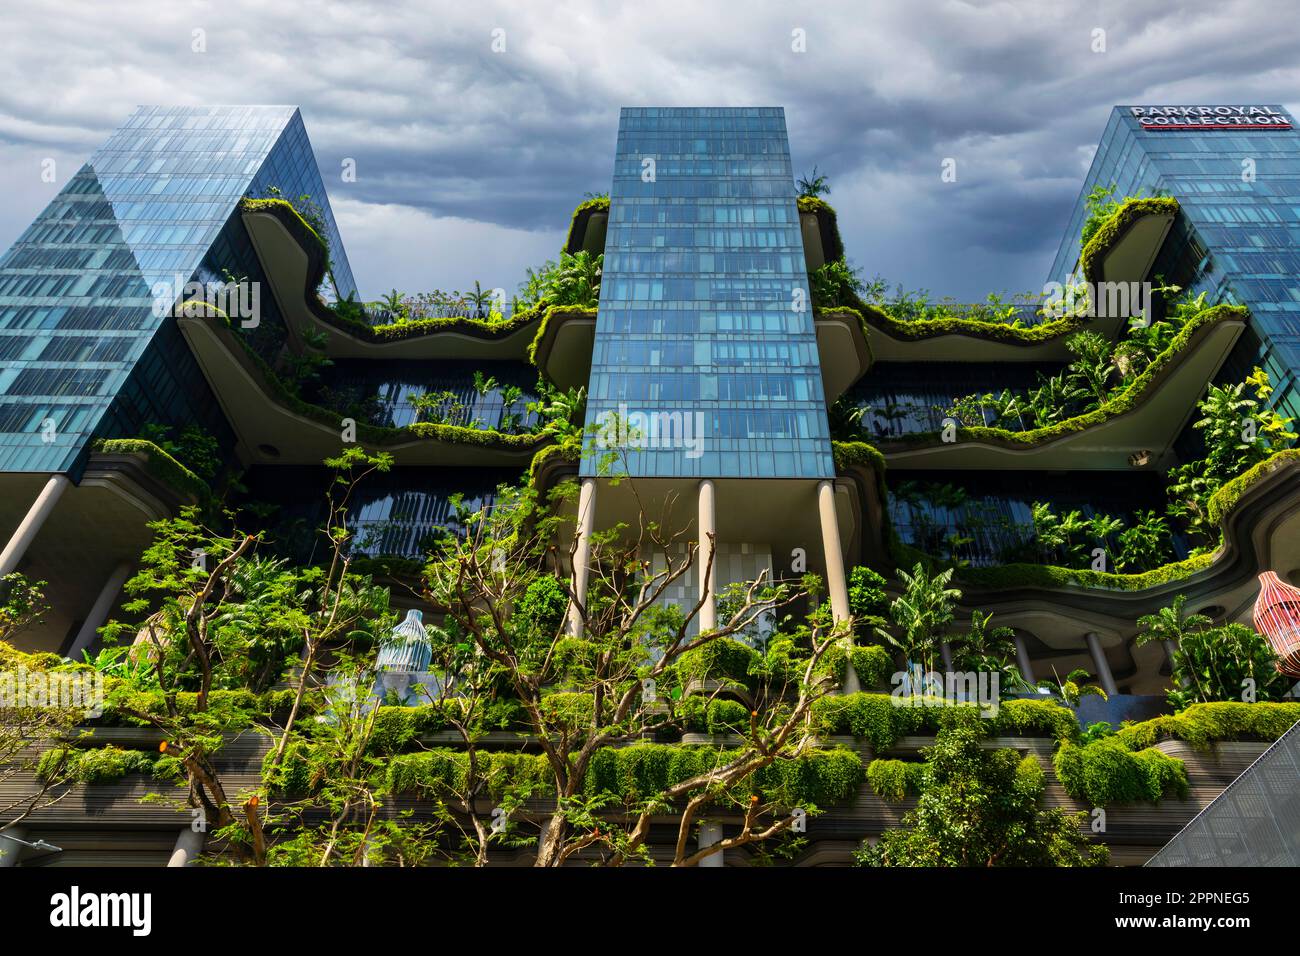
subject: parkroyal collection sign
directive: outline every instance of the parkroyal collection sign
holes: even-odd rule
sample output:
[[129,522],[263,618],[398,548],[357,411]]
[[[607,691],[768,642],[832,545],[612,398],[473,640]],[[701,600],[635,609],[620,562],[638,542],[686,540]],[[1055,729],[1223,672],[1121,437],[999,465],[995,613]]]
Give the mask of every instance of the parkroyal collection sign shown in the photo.
[[1129,108],[1143,130],[1225,130],[1292,129],[1291,118],[1286,114],[1270,106],[1148,106]]

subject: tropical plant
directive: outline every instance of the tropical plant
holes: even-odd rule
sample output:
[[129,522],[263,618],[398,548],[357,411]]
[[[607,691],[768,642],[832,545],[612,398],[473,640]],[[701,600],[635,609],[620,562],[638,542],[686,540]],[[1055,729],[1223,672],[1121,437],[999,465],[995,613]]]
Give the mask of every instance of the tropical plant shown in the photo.
[[586,249],[574,254],[562,252],[558,266],[550,278],[545,297],[549,302],[558,305],[592,308],[598,306],[603,258],[603,254],[592,255]]
[[1072,708],[1077,708],[1084,696],[1095,695],[1105,700],[1109,697],[1101,687],[1086,682],[1091,679],[1090,673],[1080,667],[1069,672],[1063,680],[1053,669],[1053,679],[1046,679],[1038,681],[1038,687],[1056,696]]
[[978,720],[969,718],[938,732],[934,746],[926,748],[917,806],[904,814],[900,828],[886,830],[874,845],[864,844],[854,856],[860,866],[988,867],[993,866],[1102,866],[1108,859],[1107,848],[1089,843],[1080,833],[1084,815],[1041,806],[1046,787],[1045,774],[1034,755],[1023,756],[1009,748],[991,750],[980,745],[984,732]]
[[1213,701],[1263,701],[1280,699],[1290,684],[1276,669],[1276,656],[1264,638],[1246,625],[1232,623],[1217,627],[1209,616],[1186,613],[1187,595],[1179,594],[1169,606],[1139,618],[1135,647],[1158,641],[1170,648],[1174,687],[1168,694],[1171,703],[1179,710],[1191,704]]
[[934,655],[942,634],[954,619],[956,602],[961,596],[961,591],[948,586],[954,573],[952,567],[931,575],[919,561],[910,573],[902,569],[897,572],[905,592],[890,603],[889,612],[894,628],[877,627],[876,632],[884,641],[900,649],[910,664],[919,664],[926,672],[934,669]]
[[798,194],[800,198],[812,198],[830,194],[831,190],[826,176],[819,173],[816,164],[812,172],[797,180]]

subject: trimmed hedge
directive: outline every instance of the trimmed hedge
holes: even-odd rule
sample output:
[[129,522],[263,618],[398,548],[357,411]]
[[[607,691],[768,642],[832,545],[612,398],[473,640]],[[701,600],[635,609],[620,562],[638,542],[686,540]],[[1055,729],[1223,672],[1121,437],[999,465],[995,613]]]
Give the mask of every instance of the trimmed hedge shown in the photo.
[[750,709],[739,701],[693,695],[677,701],[675,708],[676,714],[681,720],[685,731],[695,733],[748,735],[750,728]]
[[843,645],[837,644],[831,646],[822,658],[821,669],[833,676],[837,684],[842,684],[845,678],[847,661],[851,660],[860,683],[864,687],[879,687],[887,684],[889,675],[895,670],[894,658],[884,647],[877,645],[855,645],[848,651]]
[[1229,701],[1191,704],[1178,714],[1162,716],[1122,727],[1113,736],[1132,750],[1145,750],[1166,739],[1178,739],[1200,747],[1217,741],[1251,739],[1272,742],[1279,738],[1300,719],[1300,703],[1280,702],[1266,702],[1248,703]]
[[[864,693],[829,696],[816,701],[812,707],[812,719],[822,735],[848,734],[868,741],[877,752],[888,750],[903,736],[933,733],[959,720],[965,713],[977,708],[974,704],[950,706],[900,706],[890,694]],[[1044,736],[1067,741],[1078,740],[1080,729],[1073,711],[1047,700],[1020,699],[1001,702],[996,715],[982,720],[991,736]]]
[[846,442],[842,441],[832,441],[833,460],[837,470],[845,470],[858,465],[869,467],[882,476],[887,468],[885,456],[872,445],[861,441]]
[[145,470],[160,481],[177,491],[204,502],[211,494],[207,484],[193,472],[156,444],[143,439],[100,439],[93,444],[92,449],[95,453],[110,455],[138,455],[144,457]]
[[[645,799],[672,785],[728,763],[738,752],[680,745],[644,743],[615,748],[602,748],[593,755],[584,785],[587,794],[612,793],[628,804]],[[754,792],[782,807],[813,807],[852,799],[863,779],[864,769],[856,754],[845,750],[816,751],[795,758],[778,760],[752,775],[744,792]],[[446,800],[464,792],[469,772],[468,754],[444,748],[396,756],[389,761],[386,781],[389,792]],[[499,799],[510,786],[530,786],[535,797],[554,792],[548,759],[541,755],[480,751],[477,755],[489,798]]]
[[675,666],[683,685],[694,679],[705,680],[728,681],[749,686],[751,682],[750,671],[761,660],[758,652],[744,643],[729,637],[713,639],[702,646],[680,655]]
[[[1139,375],[1124,389],[1093,410],[1049,426],[1020,431],[984,426],[958,426],[957,437],[1005,446],[1029,446],[1045,444],[1105,423],[1133,411],[1149,392],[1155,392],[1161,384],[1162,374],[1187,347],[1198,331],[1222,321],[1237,320],[1244,321],[1249,314],[1244,307],[1235,305],[1219,305],[1201,311],[1184,325],[1165,350],[1155,357]],[[902,446],[941,444],[939,432],[913,433],[892,441],[887,445]]]
[[[468,753],[447,748],[440,748],[422,752],[397,755],[389,760],[386,772],[386,787],[391,794],[405,794],[440,800],[454,799],[464,793],[469,776],[470,762]],[[485,783],[486,796],[499,800],[509,788],[524,785],[531,786],[535,795],[541,795],[552,791],[551,772],[546,756],[492,751],[477,751],[476,756],[479,776]]]
[[1227,482],[1212,496],[1207,506],[1207,515],[1212,522],[1221,523],[1248,490],[1277,468],[1290,461],[1300,461],[1300,448],[1293,448],[1280,451]]

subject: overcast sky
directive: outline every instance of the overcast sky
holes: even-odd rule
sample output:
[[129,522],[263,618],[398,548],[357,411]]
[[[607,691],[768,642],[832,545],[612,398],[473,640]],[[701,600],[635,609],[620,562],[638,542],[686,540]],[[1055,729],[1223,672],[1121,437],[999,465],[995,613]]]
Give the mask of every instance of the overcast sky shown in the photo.
[[[62,0],[6,6],[0,53],[0,248],[6,248],[136,104],[296,103],[302,109],[362,295],[372,299],[393,286],[406,291],[518,285],[525,267],[555,256],[582,193],[609,190],[618,110],[621,105],[784,105],[796,172],[818,167],[829,177],[849,258],[866,273],[964,300],[1040,288],[1110,109],[1117,103],[1300,103],[1300,29],[1292,2],[1045,2],[756,3],[748,0],[625,3],[355,2]],[[56,159],[57,183],[41,183],[41,162]],[[957,159],[957,182],[941,182],[941,162]],[[343,159],[356,160],[357,181],[341,182]],[[804,30],[806,51],[792,50],[794,30]],[[203,29],[206,52],[194,52],[194,31]],[[496,30],[504,31],[505,51],[491,50]],[[1097,29],[1104,30],[1105,52],[1093,52]]]

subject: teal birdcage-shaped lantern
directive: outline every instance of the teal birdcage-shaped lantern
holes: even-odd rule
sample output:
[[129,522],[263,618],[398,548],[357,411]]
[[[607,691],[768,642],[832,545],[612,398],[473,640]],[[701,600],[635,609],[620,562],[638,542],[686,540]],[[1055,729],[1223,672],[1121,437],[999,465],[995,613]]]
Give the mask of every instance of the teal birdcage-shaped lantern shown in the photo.
[[381,645],[376,664],[378,671],[389,673],[422,674],[428,670],[432,656],[432,648],[422,620],[422,611],[415,609],[407,611],[406,618],[395,627],[388,638]]

